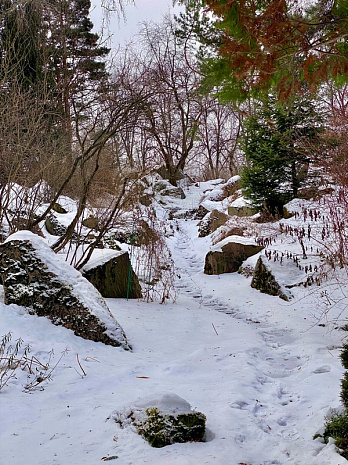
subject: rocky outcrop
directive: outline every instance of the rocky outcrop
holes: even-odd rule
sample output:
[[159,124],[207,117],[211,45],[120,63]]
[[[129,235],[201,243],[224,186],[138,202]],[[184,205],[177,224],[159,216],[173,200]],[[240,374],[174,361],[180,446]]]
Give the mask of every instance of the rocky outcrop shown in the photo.
[[108,345],[119,346],[129,349],[124,332],[112,315],[98,291],[76,270],[55,254],[49,247],[44,240],[27,231],[26,232],[16,233],[9,237],[6,242],[0,245],[0,274],[3,281],[5,304],[15,304],[26,307],[29,313],[47,317],[56,325],[60,325],[72,330],[77,336],[97,342],[102,342]]
[[103,297],[110,298],[141,298],[142,294],[141,289],[137,275],[133,271],[129,258],[128,252],[124,251],[116,251],[105,249],[98,251],[98,258],[92,259],[83,269],[83,276],[96,287]]
[[173,186],[170,182],[163,179],[163,180],[156,181],[153,185],[154,192],[166,197],[170,197],[182,199],[185,199],[185,194],[182,188],[180,187]]
[[229,217],[224,213],[218,210],[214,209],[200,222],[199,227],[199,237],[205,237],[213,232],[221,226],[225,224]]
[[236,237],[233,239],[229,237],[219,243],[206,255],[205,262],[204,273],[211,275],[216,274],[229,273],[238,271],[243,262],[244,261],[251,256],[261,251],[262,247],[250,242],[245,241],[240,238]]
[[278,296],[282,299],[288,301],[289,299],[289,295],[282,285],[278,282],[264,258],[265,257],[260,256],[256,264],[253,275],[251,286],[252,287],[259,290],[264,293],[274,296]]

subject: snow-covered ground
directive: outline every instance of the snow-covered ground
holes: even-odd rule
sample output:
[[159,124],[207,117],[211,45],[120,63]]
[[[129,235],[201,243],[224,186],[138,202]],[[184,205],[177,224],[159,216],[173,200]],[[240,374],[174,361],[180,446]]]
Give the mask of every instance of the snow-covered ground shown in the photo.
[[[12,379],[0,392],[0,465],[95,465],[104,461],[121,465],[286,465],[340,465],[348,462],[336,453],[334,445],[313,437],[322,427],[331,408],[339,407],[340,381],[343,371],[339,358],[340,348],[345,333],[330,323],[330,312],[324,322],[320,300],[317,292],[297,288],[290,303],[250,288],[251,279],[237,273],[212,276],[203,275],[204,257],[211,247],[210,238],[197,238],[197,221],[180,219],[175,222],[174,235],[167,239],[177,267],[177,301],[164,304],[107,298],[107,304],[124,330],[132,347],[132,352],[75,337],[70,330],[52,325],[48,319],[28,315],[22,307],[0,305],[0,335],[13,331],[13,340],[21,338],[31,346],[31,355],[45,363],[52,348],[55,356],[49,363],[53,369],[51,380],[41,384],[38,389],[26,392],[27,372],[18,370],[17,379]],[[124,412],[148,397],[173,400],[178,395],[207,416],[207,437],[204,443],[177,444],[160,449],[152,448],[129,426],[122,429],[112,418],[115,412]],[[207,185],[190,187],[186,200],[180,201],[182,209],[196,207]]]

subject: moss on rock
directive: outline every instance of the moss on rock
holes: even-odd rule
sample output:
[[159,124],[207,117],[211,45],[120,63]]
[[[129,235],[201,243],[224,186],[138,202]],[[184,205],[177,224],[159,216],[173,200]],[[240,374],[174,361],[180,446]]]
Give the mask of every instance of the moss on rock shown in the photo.
[[197,442],[202,442],[204,438],[206,418],[204,414],[199,412],[195,412],[181,413],[177,415],[173,415],[160,412],[158,408],[155,407],[146,409],[146,418],[140,423],[136,425],[138,433],[142,435],[149,443],[153,447],[160,448],[174,443]]

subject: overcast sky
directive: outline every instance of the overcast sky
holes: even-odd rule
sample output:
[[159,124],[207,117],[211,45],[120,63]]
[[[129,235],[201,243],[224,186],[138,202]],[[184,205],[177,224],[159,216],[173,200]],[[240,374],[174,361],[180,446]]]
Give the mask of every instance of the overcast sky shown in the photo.
[[[125,10],[126,15],[125,22],[122,18],[118,19],[116,14],[111,18],[110,25],[110,31],[113,35],[112,43],[116,48],[118,44],[121,44],[130,41],[139,30],[142,22],[152,20],[158,22],[165,14],[169,12],[173,13],[172,0],[135,0],[135,5],[128,5]],[[101,0],[92,0],[91,18],[97,32],[100,32],[102,21]]]

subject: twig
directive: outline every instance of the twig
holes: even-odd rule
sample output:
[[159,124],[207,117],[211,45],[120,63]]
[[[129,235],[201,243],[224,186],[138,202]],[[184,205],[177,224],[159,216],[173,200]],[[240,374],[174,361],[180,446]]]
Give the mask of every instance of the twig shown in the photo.
[[79,360],[79,357],[77,353],[76,355],[77,361],[80,367],[81,371],[82,371],[84,376],[88,376],[87,375],[81,364]]
[[218,333],[213,323],[212,324],[212,325],[217,336],[218,336]]

